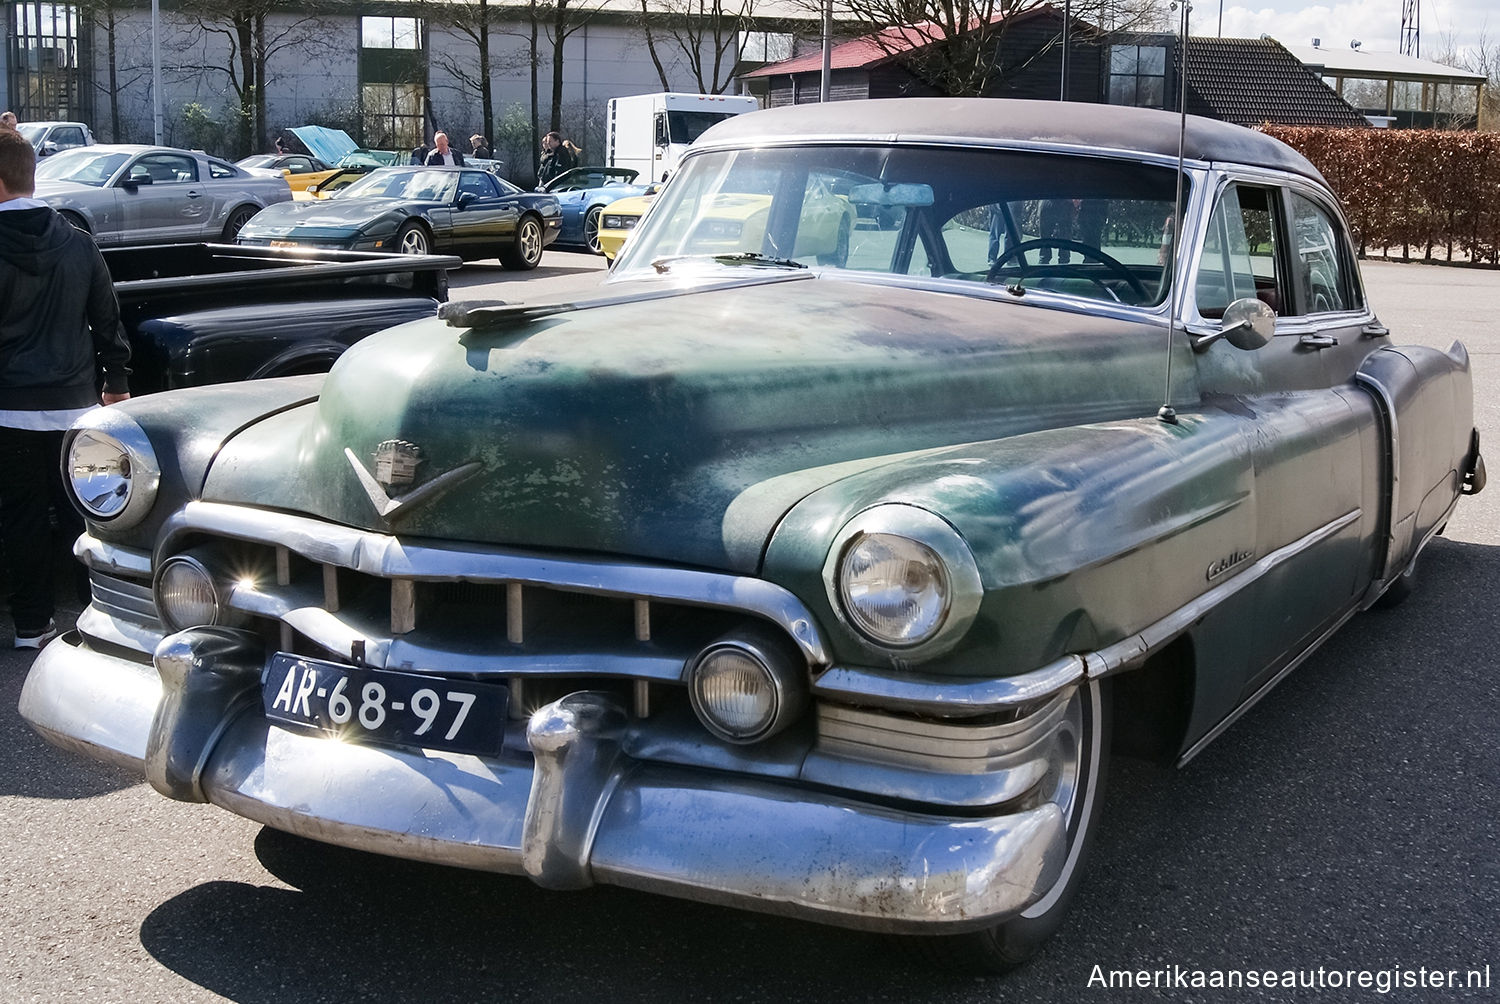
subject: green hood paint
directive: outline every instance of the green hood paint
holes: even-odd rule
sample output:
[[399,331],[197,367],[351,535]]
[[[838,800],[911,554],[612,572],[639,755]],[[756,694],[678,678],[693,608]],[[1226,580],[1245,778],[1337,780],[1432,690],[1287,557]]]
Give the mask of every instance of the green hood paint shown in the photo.
[[[206,479],[204,498],[310,513],[350,525],[414,536],[607,553],[743,572],[755,572],[772,529],[794,503],[825,484],[920,451],[1086,422],[1153,413],[1163,390],[1165,332],[1152,325],[885,286],[877,306],[863,283],[839,279],[756,278],[739,285],[579,309],[504,328],[462,329],[434,320],[406,324],[359,343],[339,360],[318,403],[279,414],[227,443]],[[438,497],[384,522],[345,455],[346,447],[372,472],[376,448],[385,440],[405,440],[423,450],[415,485],[472,462],[479,472]],[[1173,368],[1188,380],[1194,365],[1184,358]]]

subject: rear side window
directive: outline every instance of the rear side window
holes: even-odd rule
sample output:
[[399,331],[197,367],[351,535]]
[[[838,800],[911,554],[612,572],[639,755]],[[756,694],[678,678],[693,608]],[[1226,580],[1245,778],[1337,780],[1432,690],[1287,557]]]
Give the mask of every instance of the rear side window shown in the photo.
[[229,178],[236,177],[238,173],[236,169],[228,164],[210,159],[208,162],[210,177],[217,179]]
[[1297,193],[1288,193],[1292,227],[1293,279],[1302,309],[1308,314],[1356,310],[1362,307],[1358,284],[1353,277],[1350,253],[1336,219],[1321,206]]

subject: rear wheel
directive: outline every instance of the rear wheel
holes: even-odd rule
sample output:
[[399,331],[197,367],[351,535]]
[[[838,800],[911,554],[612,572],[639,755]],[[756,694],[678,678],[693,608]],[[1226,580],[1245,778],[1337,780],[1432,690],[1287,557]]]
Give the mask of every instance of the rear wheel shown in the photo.
[[512,243],[500,253],[499,258],[506,268],[516,270],[527,270],[536,268],[541,259],[543,247],[543,235],[541,221],[533,215],[524,215],[519,222]]
[[223,238],[226,243],[233,243],[242,229],[258,211],[257,207],[249,206],[240,206],[233,210],[227,218],[223,232]]
[[589,209],[585,215],[583,231],[585,243],[591,252],[598,254],[603,254],[598,237],[598,233],[602,211],[602,206],[596,206]]
[[1051,888],[1021,914],[984,929],[964,934],[905,938],[904,945],[926,960],[946,968],[986,972],[1003,972],[1029,960],[1060,926],[1079,885],[1101,807],[1108,757],[1110,716],[1108,683],[1092,680],[1079,683],[1052,738],[1048,772],[1038,788],[1036,805],[1051,801],[1062,810],[1066,828],[1066,854],[1061,873]]
[[838,267],[843,268],[847,263],[849,253],[851,234],[851,223],[847,218],[840,222],[835,248],[831,253],[818,256],[819,265]]
[[397,234],[395,242],[396,250],[400,253],[418,255],[428,254],[431,246],[429,238],[424,228],[419,224],[409,222],[401,227]]

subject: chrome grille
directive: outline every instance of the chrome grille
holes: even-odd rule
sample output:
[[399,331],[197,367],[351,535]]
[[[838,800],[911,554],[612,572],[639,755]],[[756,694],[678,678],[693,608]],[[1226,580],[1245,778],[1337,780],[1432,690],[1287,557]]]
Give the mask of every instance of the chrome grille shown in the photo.
[[95,568],[88,571],[94,607],[107,615],[138,624],[150,630],[159,632],[163,630],[156,608],[150,582],[117,576]]

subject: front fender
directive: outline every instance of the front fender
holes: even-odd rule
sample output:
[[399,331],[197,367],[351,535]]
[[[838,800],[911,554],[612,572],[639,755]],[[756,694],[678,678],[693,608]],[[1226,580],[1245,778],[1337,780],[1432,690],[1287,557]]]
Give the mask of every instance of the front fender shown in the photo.
[[949,522],[964,537],[978,564],[985,596],[968,635],[952,652],[936,657],[923,671],[989,678],[1029,671],[1064,655],[1103,648],[1153,624],[1218,584],[1227,571],[1249,560],[1255,548],[1255,503],[1252,453],[1242,420],[1229,413],[1209,410],[1181,416],[1176,426],[1145,419],[1062,428],[933,451],[848,476],[805,497],[779,524],[766,551],[765,576],[801,596],[827,626],[838,660],[902,669],[902,654],[868,644],[842,623],[822,572],[831,541],[849,519],[871,506],[897,501],[927,509]]

